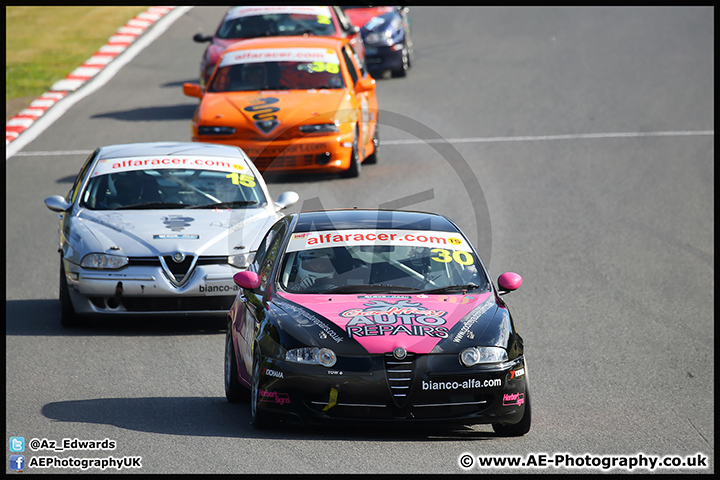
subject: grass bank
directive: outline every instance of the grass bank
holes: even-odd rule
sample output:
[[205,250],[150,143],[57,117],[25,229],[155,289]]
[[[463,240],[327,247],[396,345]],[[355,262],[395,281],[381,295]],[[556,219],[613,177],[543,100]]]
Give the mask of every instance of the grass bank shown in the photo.
[[62,79],[92,56],[112,36],[131,19],[150,8],[139,6],[104,7],[56,6],[40,7],[6,6],[6,121],[28,105],[41,94],[49,90],[54,83]]

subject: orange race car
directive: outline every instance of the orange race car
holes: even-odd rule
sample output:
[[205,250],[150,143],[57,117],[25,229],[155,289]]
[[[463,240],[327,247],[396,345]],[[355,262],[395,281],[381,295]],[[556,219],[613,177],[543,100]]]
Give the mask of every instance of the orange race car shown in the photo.
[[320,37],[269,37],[244,40],[227,48],[204,89],[197,83],[185,83],[183,89],[186,96],[201,98],[192,120],[192,141],[232,145],[242,148],[261,171],[330,172],[349,177],[358,177],[362,163],[377,162],[378,134],[378,107],[374,79],[369,75],[347,39]]

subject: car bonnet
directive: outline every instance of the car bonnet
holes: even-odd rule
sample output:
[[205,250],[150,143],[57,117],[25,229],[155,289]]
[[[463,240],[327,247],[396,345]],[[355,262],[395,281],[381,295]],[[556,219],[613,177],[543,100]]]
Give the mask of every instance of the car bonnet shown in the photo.
[[278,217],[265,208],[252,209],[182,210],[100,211],[82,210],[75,219],[91,232],[99,244],[93,247],[104,251],[110,251],[110,247],[119,247],[118,253],[128,256],[154,256],[170,251],[192,252],[201,255],[231,255],[246,252],[255,248],[258,238]]
[[319,122],[329,122],[336,113],[350,107],[343,105],[347,93],[346,89],[312,89],[288,91],[277,90],[242,92],[209,93],[204,96],[199,111],[199,124],[213,124],[243,125],[247,128],[268,134],[257,126],[258,122],[274,119],[279,128],[271,132],[274,136],[286,128],[308,123],[308,119],[315,119]]
[[[421,354],[433,352],[441,342],[448,347],[444,351],[457,350],[467,344],[466,335],[470,332],[483,332],[491,321],[497,309],[494,295],[489,292],[477,294],[447,295],[350,295],[294,294],[276,291],[275,300],[288,314],[306,314],[307,310],[340,328],[348,338],[358,342],[370,353],[385,353],[401,347],[410,352]],[[490,329],[486,338],[470,334],[478,342],[498,344],[502,343],[494,329]]]

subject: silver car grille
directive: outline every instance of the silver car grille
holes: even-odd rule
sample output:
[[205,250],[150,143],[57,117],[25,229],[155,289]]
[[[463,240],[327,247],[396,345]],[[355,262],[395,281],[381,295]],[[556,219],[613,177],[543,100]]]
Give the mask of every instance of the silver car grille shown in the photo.
[[415,354],[409,352],[406,358],[402,360],[395,359],[392,353],[386,353],[384,358],[385,360],[385,366],[386,376],[389,388],[396,405],[399,407],[404,404],[410,392],[414,376]]
[[189,255],[183,255],[182,260],[178,261],[171,255],[164,255],[159,257],[163,270],[170,280],[175,286],[180,286],[189,279],[195,266],[197,259],[196,255],[191,254]]
[[151,257],[129,257],[128,266],[144,266],[161,267],[163,271],[172,284],[176,286],[180,286],[187,282],[191,276],[196,266],[201,265],[228,265],[228,256],[199,256],[191,254],[185,254],[181,262],[176,262],[173,258],[174,253]]

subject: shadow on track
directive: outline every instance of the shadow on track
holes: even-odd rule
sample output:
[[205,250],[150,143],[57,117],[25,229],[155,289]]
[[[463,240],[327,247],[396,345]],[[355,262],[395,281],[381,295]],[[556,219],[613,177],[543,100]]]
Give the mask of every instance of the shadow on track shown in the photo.
[[132,122],[153,121],[190,120],[192,117],[197,105],[193,104],[184,104],[180,105],[156,106],[120,111],[110,112],[94,115],[91,118],[95,119],[100,118],[108,118],[116,120]]
[[224,334],[226,327],[225,319],[215,318],[172,316],[166,317],[148,316],[138,316],[103,318],[89,318],[84,326],[73,328],[65,328],[60,325],[60,311],[59,302],[55,299],[35,300],[15,300],[6,302],[6,336],[16,335],[21,336],[167,336],[200,334],[209,335]]
[[261,430],[255,429],[250,422],[250,405],[233,405],[227,402],[224,397],[146,397],[142,398],[108,398],[54,402],[46,404],[42,409],[42,414],[47,418],[62,422],[110,425],[129,430],[152,433],[206,437],[251,438],[273,438],[287,440],[323,441],[331,440],[338,441],[442,441],[488,440],[498,436],[490,430],[490,426],[456,427],[419,425],[409,426],[386,425],[340,426],[315,426],[309,427],[290,425]]

